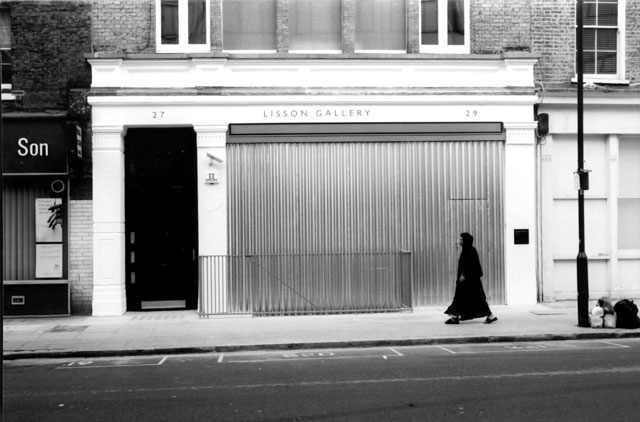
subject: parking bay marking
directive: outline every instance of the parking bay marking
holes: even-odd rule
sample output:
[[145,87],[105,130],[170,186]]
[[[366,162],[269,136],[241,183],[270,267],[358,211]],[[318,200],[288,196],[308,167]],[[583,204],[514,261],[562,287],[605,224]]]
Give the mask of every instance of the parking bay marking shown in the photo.
[[246,355],[227,355],[221,354],[218,359],[218,363],[248,363],[271,362],[277,362],[307,360],[329,359],[333,360],[338,359],[373,358],[377,358],[388,359],[394,357],[401,357],[405,355],[392,348],[384,349],[347,349],[336,351],[301,351],[278,353],[270,353]]
[[627,348],[628,346],[610,342],[602,341],[587,341],[582,340],[578,341],[556,342],[510,343],[482,344],[449,345],[445,346],[439,346],[439,348],[453,354],[469,354],[492,353],[520,352],[573,350]]
[[[98,368],[107,368],[130,367],[159,366],[163,365],[168,358],[168,356],[164,356],[160,361],[152,363],[148,363],[150,359],[148,358],[124,358],[108,360],[100,360],[96,361],[90,360],[75,361],[69,362],[55,368],[56,369],[75,369]],[[123,362],[133,362],[135,363],[120,363]],[[134,362],[139,361],[138,364]]]

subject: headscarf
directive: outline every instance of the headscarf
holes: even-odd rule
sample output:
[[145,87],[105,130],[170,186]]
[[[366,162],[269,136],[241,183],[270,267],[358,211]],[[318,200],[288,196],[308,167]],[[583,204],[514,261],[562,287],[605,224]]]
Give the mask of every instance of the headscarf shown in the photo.
[[460,236],[461,237],[463,241],[462,248],[465,249],[471,248],[473,244],[473,240],[474,240],[473,236],[468,233],[464,232],[466,233],[461,233]]
[[458,263],[457,278],[458,280],[463,273],[465,274],[465,279],[479,279],[483,274],[477,251],[473,246],[473,236],[468,233],[461,233],[460,236],[462,239],[462,251]]

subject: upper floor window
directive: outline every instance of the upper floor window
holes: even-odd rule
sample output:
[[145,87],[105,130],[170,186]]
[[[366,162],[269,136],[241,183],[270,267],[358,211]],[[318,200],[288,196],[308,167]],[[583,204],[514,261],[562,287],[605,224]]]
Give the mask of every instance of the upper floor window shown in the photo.
[[209,0],[156,0],[156,8],[161,12],[156,14],[157,24],[157,51],[162,52],[187,52],[208,51],[210,35],[209,14]]
[[11,50],[11,17],[9,8],[5,7],[0,7],[0,52],[1,78],[2,82],[1,86],[2,92],[2,99],[9,99],[11,88],[12,69]]
[[406,52],[406,5],[405,0],[356,0],[355,47],[355,51],[389,51]]
[[297,0],[289,2],[289,51],[294,52],[304,52],[308,51],[319,52],[340,53],[342,49],[342,15],[341,0]]
[[470,53],[469,0],[421,0],[420,24],[421,32],[421,44],[420,51],[430,53]]
[[223,9],[223,44],[225,50],[262,51],[273,51],[277,50],[276,41],[276,0],[225,0],[222,5]]
[[624,0],[585,0],[583,4],[583,73],[588,80],[601,80],[624,79],[624,4]]

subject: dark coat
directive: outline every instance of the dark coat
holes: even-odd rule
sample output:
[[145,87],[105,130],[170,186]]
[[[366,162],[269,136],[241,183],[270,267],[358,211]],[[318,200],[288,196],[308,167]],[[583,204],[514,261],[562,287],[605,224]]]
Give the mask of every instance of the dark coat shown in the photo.
[[[472,245],[474,237],[464,232],[461,236],[463,239],[462,251],[458,263],[455,294],[452,303],[444,313],[459,316],[461,320],[465,320],[489,316],[491,312],[486,300],[486,296],[481,281],[483,274],[477,250]],[[460,279],[464,274],[464,280]]]

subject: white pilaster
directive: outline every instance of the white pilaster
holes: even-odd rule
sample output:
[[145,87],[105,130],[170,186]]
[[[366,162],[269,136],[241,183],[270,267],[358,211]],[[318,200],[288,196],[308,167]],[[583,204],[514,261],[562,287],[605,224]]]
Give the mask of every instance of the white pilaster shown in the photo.
[[125,225],[124,144],[124,131],[121,126],[107,127],[92,127],[93,135],[93,243],[94,247],[93,316],[111,316],[122,315],[126,310],[125,277]]
[[556,301],[556,289],[553,276],[554,266],[553,245],[553,241],[555,234],[553,229],[554,213],[554,191],[553,187],[554,179],[553,156],[553,136],[549,133],[545,138],[541,147],[540,165],[541,169],[539,183],[541,183],[540,206],[541,217],[539,221],[542,227],[540,228],[541,238],[537,240],[541,243],[539,250],[541,251],[541,272],[543,295],[543,301]]
[[[524,122],[522,123],[505,123],[506,134],[505,161],[505,247],[506,301],[508,305],[527,304],[535,304],[537,300],[536,255],[537,234],[536,223],[535,139],[536,122]],[[529,229],[529,244],[514,244],[514,233],[515,229]]]
[[609,135],[605,138],[609,157],[608,174],[609,183],[608,194],[608,210],[609,216],[608,220],[609,226],[609,246],[609,258],[607,291],[611,295],[615,296],[623,292],[623,287],[618,274],[618,208],[619,186],[620,182],[619,177],[619,139],[617,135]]
[[[197,136],[197,163],[199,246],[199,256],[224,256],[228,254],[227,235],[227,200],[226,125],[194,126]],[[219,264],[214,271],[204,271],[202,282],[207,283],[210,294],[200,298],[201,311],[216,313],[227,313],[227,260],[213,260]]]
[[[227,125],[212,125],[208,126],[194,126],[197,136],[197,167],[199,231],[199,255],[224,255],[228,254],[227,241],[227,206],[226,139]],[[216,183],[206,183],[212,173],[215,177]],[[210,158],[207,154],[217,158],[223,162]]]

